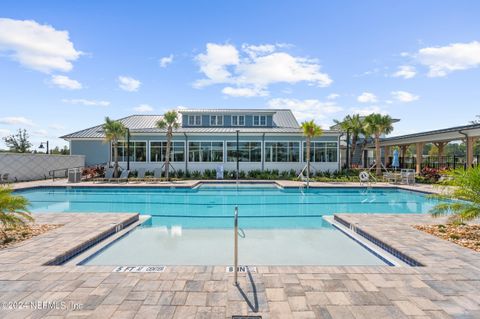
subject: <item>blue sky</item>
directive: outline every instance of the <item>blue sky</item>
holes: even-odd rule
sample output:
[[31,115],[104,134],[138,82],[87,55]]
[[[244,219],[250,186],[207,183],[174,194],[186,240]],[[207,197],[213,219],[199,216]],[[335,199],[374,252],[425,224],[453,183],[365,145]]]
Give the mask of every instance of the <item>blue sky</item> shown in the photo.
[[139,1],[37,1],[5,0],[0,3],[0,135],[4,136],[20,127],[28,129],[36,146],[44,139],[55,145],[65,144],[58,136],[101,123],[105,116],[118,118],[137,113],[158,114],[179,107],[218,108],[292,108],[299,120],[313,119],[324,127],[350,113],[383,112],[402,120],[395,127],[395,135],[465,124],[480,113],[480,67],[480,1],[173,1],[166,3]]

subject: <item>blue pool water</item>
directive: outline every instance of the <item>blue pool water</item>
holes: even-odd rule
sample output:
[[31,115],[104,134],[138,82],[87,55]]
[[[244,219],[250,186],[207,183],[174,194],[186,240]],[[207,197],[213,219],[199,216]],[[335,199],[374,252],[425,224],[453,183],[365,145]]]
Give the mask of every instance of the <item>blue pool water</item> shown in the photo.
[[298,189],[280,189],[276,187],[237,187],[227,186],[215,187],[206,185],[195,189],[132,188],[40,188],[18,192],[29,199],[32,212],[135,212],[153,216],[148,221],[82,263],[92,265],[231,265],[233,257],[233,221],[234,207],[238,204],[241,235],[239,242],[240,263],[250,265],[386,265],[384,261],[326,222],[322,216],[338,213],[425,213],[438,202],[420,193],[388,188],[377,188],[369,190],[362,188],[324,188],[304,190]]
[[151,225],[181,225],[185,228],[201,228],[205,227],[216,228],[230,227],[234,209],[237,204],[243,227],[260,228],[306,228],[326,227],[321,216],[339,213],[387,213],[391,214],[416,213],[425,213],[438,202],[421,193],[389,188],[377,188],[368,190],[361,188],[321,188],[305,190],[295,189],[280,189],[276,187],[219,187],[203,186],[196,189],[127,188],[41,188],[18,192],[30,200],[32,212],[136,212],[152,216]]

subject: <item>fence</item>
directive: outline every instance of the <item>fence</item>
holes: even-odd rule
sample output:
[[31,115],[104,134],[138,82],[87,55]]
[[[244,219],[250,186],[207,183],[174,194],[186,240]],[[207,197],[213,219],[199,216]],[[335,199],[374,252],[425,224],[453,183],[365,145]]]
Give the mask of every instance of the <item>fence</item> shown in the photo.
[[0,153],[0,175],[8,174],[9,181],[26,181],[44,179],[49,178],[49,172],[55,170],[66,169],[74,167],[80,167],[85,165],[85,155],[60,155],[42,154],[20,153]]
[[[422,161],[421,168],[427,167],[441,169],[453,169],[466,166],[466,156],[423,156]],[[399,157],[400,169],[416,169],[416,157]],[[375,161],[375,157],[367,157],[367,167],[371,167]],[[474,155],[474,166],[480,165],[480,155]],[[386,163],[386,167],[390,168],[393,158],[389,156]],[[385,160],[382,156],[382,162],[385,163]]]

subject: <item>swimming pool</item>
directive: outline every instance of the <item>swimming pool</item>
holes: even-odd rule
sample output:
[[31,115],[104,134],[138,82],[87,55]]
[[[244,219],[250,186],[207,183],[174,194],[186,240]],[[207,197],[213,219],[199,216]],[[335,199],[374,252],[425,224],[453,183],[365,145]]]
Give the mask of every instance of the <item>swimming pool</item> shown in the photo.
[[285,189],[263,186],[245,186],[241,187],[205,185],[195,189],[136,187],[108,187],[38,188],[18,192],[30,200],[32,212],[135,212],[152,217],[144,224],[85,261],[88,265],[228,265],[232,262],[233,232],[233,215],[235,206],[239,207],[239,223],[242,233],[239,243],[241,263],[253,265],[385,265],[385,262],[325,221],[322,217],[339,213],[425,213],[438,202],[420,193],[390,188],[331,188]]
[[275,187],[233,187],[229,186],[215,187],[206,185],[195,189],[170,189],[138,187],[119,187],[39,188],[18,192],[29,200],[31,204],[30,208],[32,212],[135,212],[152,216],[152,225],[178,225],[180,220],[183,228],[195,228],[202,227],[217,228],[230,227],[235,205],[239,206],[239,215],[246,227],[273,228],[294,227],[318,227],[323,219],[317,217],[339,213],[396,213],[425,213],[439,201],[427,197],[421,193],[390,188],[375,188],[367,190],[363,188],[333,188],[283,189]]

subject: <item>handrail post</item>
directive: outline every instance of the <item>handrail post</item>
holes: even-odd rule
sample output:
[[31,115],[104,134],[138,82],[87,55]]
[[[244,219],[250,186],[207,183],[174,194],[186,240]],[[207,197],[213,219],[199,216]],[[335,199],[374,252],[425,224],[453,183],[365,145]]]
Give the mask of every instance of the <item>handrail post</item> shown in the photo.
[[235,207],[234,218],[234,285],[238,287],[238,206]]

